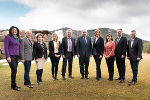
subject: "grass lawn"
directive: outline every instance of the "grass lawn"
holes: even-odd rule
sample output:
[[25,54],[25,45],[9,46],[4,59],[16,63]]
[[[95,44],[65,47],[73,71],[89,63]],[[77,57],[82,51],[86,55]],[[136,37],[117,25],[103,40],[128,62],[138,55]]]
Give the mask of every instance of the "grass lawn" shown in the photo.
[[[126,79],[125,83],[122,84],[118,83],[120,81],[115,80],[111,82],[107,80],[108,76],[107,65],[106,67],[105,59],[103,58],[101,66],[102,74],[102,78],[100,81],[96,81],[95,76],[96,78],[96,70],[95,63],[93,58],[91,58],[90,63],[89,70],[89,74],[90,80],[85,80],[87,79],[81,80],[80,77],[79,66],[78,59],[75,59],[73,65],[73,75],[76,79],[68,79],[68,77],[67,76],[67,80],[63,81],[61,77],[61,73],[62,63],[61,61],[59,65],[58,81],[54,81],[52,80],[51,71],[51,65],[50,63],[46,63],[44,67],[43,81],[39,86],[35,85],[33,89],[30,89],[23,85],[24,81],[24,69],[23,65],[19,65],[18,67],[17,80],[17,84],[22,87],[20,92],[11,90],[10,87],[10,70],[9,66],[2,66],[2,64],[0,64],[0,100],[150,100],[150,77],[149,79],[150,67],[149,63],[150,61],[150,55],[146,54],[142,54],[144,59],[140,62],[139,67],[138,82],[136,85],[132,86],[128,86],[128,80],[129,82],[132,78],[132,73],[129,62],[130,61],[126,60]],[[31,80],[32,83],[36,83],[36,73],[35,75],[36,67],[33,63],[30,74]],[[115,63],[115,71],[114,78],[118,78],[118,73],[117,68]],[[68,76],[68,73],[65,75]]]

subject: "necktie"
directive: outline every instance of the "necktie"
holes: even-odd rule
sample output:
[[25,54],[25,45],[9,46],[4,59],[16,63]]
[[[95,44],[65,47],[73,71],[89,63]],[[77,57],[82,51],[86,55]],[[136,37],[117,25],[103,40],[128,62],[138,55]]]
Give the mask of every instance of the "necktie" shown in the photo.
[[86,40],[84,36],[84,43],[86,46]]
[[119,43],[120,39],[118,36],[117,41],[117,45]]
[[32,43],[30,39],[28,39],[30,45],[32,46]]
[[68,38],[69,39],[68,42],[69,40],[68,47],[69,45],[69,50],[67,51],[71,51],[71,49],[70,40],[72,39]]
[[118,38],[118,43],[120,40],[120,38]]

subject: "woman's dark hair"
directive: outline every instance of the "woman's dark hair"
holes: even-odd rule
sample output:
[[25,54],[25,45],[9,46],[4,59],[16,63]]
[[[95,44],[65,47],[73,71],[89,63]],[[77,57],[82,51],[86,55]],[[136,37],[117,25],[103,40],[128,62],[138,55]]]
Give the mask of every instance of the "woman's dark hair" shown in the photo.
[[14,27],[17,31],[17,35],[19,39],[19,29],[15,26],[11,26],[9,30],[9,36],[12,36],[12,30]]
[[36,37],[38,39],[39,36],[42,36],[42,39],[44,37],[42,33],[38,33]]
[[106,35],[106,44],[108,41],[107,37],[110,35],[111,37],[112,42],[113,41],[112,34],[110,34],[110,33]]

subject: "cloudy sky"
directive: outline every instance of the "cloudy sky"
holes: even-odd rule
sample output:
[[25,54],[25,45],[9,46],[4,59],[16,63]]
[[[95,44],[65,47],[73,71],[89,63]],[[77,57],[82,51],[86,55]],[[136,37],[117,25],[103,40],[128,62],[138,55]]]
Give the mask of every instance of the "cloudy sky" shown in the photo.
[[0,0],[0,28],[8,28],[12,25],[16,25],[17,26],[21,29],[43,29],[52,30],[64,27],[68,27],[79,30],[82,29],[86,29],[107,28],[111,28],[113,29],[122,28],[125,33],[130,34],[130,31],[133,29],[137,30],[137,36],[141,38],[146,40],[150,40],[150,28],[149,30],[150,24],[150,1],[148,0]]

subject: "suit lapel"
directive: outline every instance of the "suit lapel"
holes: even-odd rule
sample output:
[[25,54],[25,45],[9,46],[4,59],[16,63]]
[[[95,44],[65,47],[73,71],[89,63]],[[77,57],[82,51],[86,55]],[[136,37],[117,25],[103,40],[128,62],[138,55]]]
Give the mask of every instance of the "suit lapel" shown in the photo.
[[117,45],[120,44],[121,40],[122,42],[123,37],[121,37]]
[[130,49],[131,47],[131,38],[129,41],[129,45],[128,43]]
[[54,49],[54,41],[52,41],[52,46]]
[[133,44],[132,45],[132,49],[134,47],[136,42],[137,38],[135,38]]
[[65,40],[66,42],[66,47],[68,47],[68,40],[67,36]]
[[[96,38],[93,40],[93,44],[96,44],[97,43]],[[96,41],[96,42],[95,43],[95,41]]]
[[72,37],[71,36],[72,47],[73,47],[74,42]]
[[88,37],[86,35],[86,46],[88,42]]
[[32,43],[30,43],[28,39],[26,38],[28,37],[25,37],[25,41],[26,41],[28,45],[32,47]]
[[100,37],[99,37],[96,42],[96,45],[100,39]]
[[116,46],[117,47],[118,43],[119,45],[118,39],[117,37],[115,40]]

